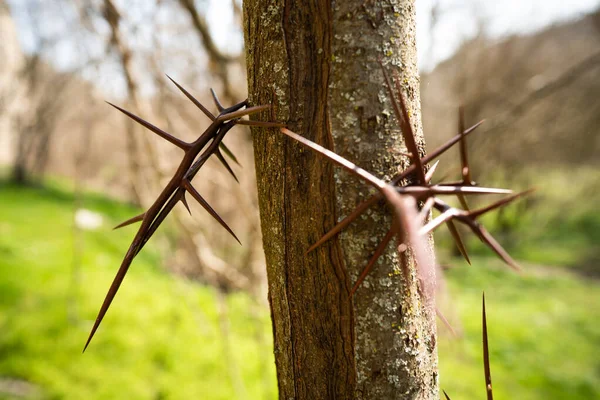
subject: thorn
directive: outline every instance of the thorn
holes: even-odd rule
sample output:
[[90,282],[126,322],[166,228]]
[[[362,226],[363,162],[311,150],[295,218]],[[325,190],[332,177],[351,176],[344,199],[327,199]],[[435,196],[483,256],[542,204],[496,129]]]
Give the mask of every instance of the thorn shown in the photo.
[[221,114],[217,117],[215,121],[222,122],[242,117],[247,115],[251,115],[268,109],[272,106],[268,105],[264,105],[258,106],[251,107],[244,109],[235,111],[228,113]]
[[220,102],[215,92],[211,87],[210,90],[213,100],[219,112],[221,112],[225,109]]
[[487,398],[489,400],[493,400],[492,384],[490,363],[489,356],[489,346],[488,339],[487,324],[485,304],[485,294],[483,291],[482,298],[482,330],[483,348],[484,370],[486,388]]
[[236,240],[241,246],[241,242],[235,234],[227,224],[223,220],[219,215],[204,199],[196,190],[191,184],[191,182],[187,180],[183,180],[182,183],[183,188],[187,190],[206,210],[208,213],[220,223],[222,227],[226,229]]
[[379,200],[376,196],[372,196],[372,197],[365,201],[361,203],[347,216],[339,222],[322,237],[314,244],[307,250],[305,254],[309,253],[336,235],[340,232],[357,218],[368,208]]
[[164,139],[177,146],[185,151],[190,150],[191,145],[179,139],[164,131],[150,123],[135,115],[124,109],[109,102],[106,103],[110,105],[123,113],[127,116]]
[[401,90],[397,88],[400,101],[400,106],[398,103],[394,95],[392,83],[381,61],[380,64],[388,89],[393,108],[404,138],[406,146],[409,152],[415,155],[411,160],[416,170],[417,176],[420,182],[424,184],[426,183],[424,170],[421,158],[418,156],[419,154],[409,117]]
[[286,124],[282,123],[272,122],[261,121],[247,120],[242,120],[244,119],[237,121],[238,126],[239,125],[254,126],[266,127],[267,128],[286,127]]
[[115,230],[129,225],[137,222],[142,221],[145,216],[146,213],[144,212],[129,219],[121,223],[113,228],[113,230]]
[[183,192],[180,200],[187,210],[191,217],[191,214],[192,216],[191,210],[188,203],[186,198],[185,196],[185,192]]
[[468,159],[468,153],[466,140],[465,136],[463,132],[465,131],[464,124],[464,107],[460,105],[459,110],[459,133],[461,137],[460,142],[461,169],[461,173],[463,178],[463,184],[467,185],[471,185],[472,183],[469,164]]
[[215,154],[219,160],[224,166],[230,174],[231,174],[238,184],[239,184],[239,181],[235,174],[220,151],[217,149],[215,152]]
[[445,390],[443,390],[444,395],[446,398],[446,400],[451,400],[447,393],[446,394]]
[[215,116],[204,106],[193,96],[173,79],[168,75],[166,75],[177,87],[182,93],[204,113],[207,117],[213,121],[215,120]]
[[376,249],[373,255],[357,280],[352,289],[350,293],[351,298],[355,293],[368,274],[372,269],[375,263],[384,252],[387,246],[395,234],[390,228]]
[[424,204],[420,211],[419,220],[421,224],[424,224],[426,221],[432,208],[435,201],[435,197],[429,197]]
[[363,169],[332,151],[297,134],[285,128],[281,128],[280,131],[286,135],[294,139],[309,148],[324,156],[335,163],[349,171],[351,173],[361,178],[378,189],[386,188],[386,183]]
[[456,226],[452,220],[448,220],[447,225],[450,232],[459,251],[468,264],[471,265],[471,262],[467,252],[466,248],[458,230]]
[[449,322],[437,306],[435,307],[436,313],[437,315],[444,324],[455,338],[457,335],[455,331]]
[[476,218],[486,213],[502,206],[506,205],[515,200],[519,198],[530,194],[536,190],[533,188],[528,190],[518,193],[500,200],[492,204],[482,208],[476,210],[470,211],[467,215],[472,218]]
[[231,150],[222,142],[219,144],[219,148],[233,161],[239,166],[241,167],[241,165],[238,161],[238,160]]
[[462,206],[465,211],[470,211],[470,209],[465,197],[463,194],[458,194],[457,197]]
[[452,208],[449,208],[437,217],[424,226],[419,230],[419,235],[424,236],[438,228],[442,224],[450,220],[456,216],[456,210]]
[[438,166],[440,161],[439,160],[435,162],[427,172],[425,176],[426,182],[425,180],[425,184],[430,183],[431,180],[433,175],[435,172]]
[[478,237],[484,243],[490,248],[508,265],[516,271],[519,272],[522,270],[519,266],[495,239],[485,228],[475,221],[469,218],[459,218],[460,222],[465,222]]

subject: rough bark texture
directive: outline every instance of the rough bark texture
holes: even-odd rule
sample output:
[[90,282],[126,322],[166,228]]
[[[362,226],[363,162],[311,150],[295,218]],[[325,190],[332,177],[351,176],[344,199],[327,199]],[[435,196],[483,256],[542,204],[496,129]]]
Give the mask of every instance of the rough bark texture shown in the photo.
[[[335,199],[332,166],[274,130],[255,129],[253,133],[262,232],[266,258],[280,399],[352,399],[355,386],[354,349],[352,305],[349,296],[349,282],[338,243],[334,241],[307,255],[305,250],[335,223]],[[273,104],[275,108],[272,117],[288,123],[289,128],[318,143],[332,147],[327,104],[331,57],[331,6],[325,1],[255,1],[244,1],[244,20],[249,86],[249,100],[251,104]]]
[[[393,247],[354,298],[354,307],[349,297],[349,289],[368,260],[389,223],[383,209],[371,211],[338,240],[334,240],[305,256],[305,250],[336,223],[336,206],[342,217],[370,192],[361,182],[341,171],[335,172],[330,164],[273,130],[255,129],[253,133],[262,227],[267,265],[280,399],[360,398],[369,399],[437,399],[437,385],[434,317],[430,310],[424,311],[417,295],[414,269],[409,257],[399,259]],[[406,165],[399,152],[405,151],[377,62],[379,58],[390,68],[397,70],[422,145],[416,62],[414,2],[402,0],[367,1],[353,0],[336,3],[324,1],[245,0],[244,5],[244,23],[249,85],[250,104],[272,103],[275,107],[271,117],[286,122],[291,130],[336,151],[381,177],[389,177]],[[406,263],[411,274],[409,283],[401,281],[402,262]]]
[[[333,15],[333,56],[330,97],[331,123],[336,152],[380,177],[389,178],[407,166],[407,160],[400,154],[407,152],[398,127],[378,60],[382,61],[388,71],[397,73],[420,147],[424,147],[421,120],[417,63],[415,9],[413,0],[389,0],[370,2],[358,1],[337,2]],[[392,242],[386,254],[371,272],[354,297],[355,332],[356,336],[357,398],[372,399],[437,399],[437,357],[434,310],[423,305],[417,292],[415,270],[412,258],[399,256]],[[389,218],[382,208],[370,210],[366,217],[355,222],[340,238],[346,266],[354,283],[370,257],[390,226]],[[337,211],[341,218],[368,196],[369,190],[362,182],[342,171],[336,171]],[[409,281],[404,283],[402,262],[411,273]]]

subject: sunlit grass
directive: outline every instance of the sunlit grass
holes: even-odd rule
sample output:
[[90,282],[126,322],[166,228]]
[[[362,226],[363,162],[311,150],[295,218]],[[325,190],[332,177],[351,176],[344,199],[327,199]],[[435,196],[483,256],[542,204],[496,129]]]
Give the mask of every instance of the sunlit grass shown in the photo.
[[[35,384],[41,391],[41,398],[60,399],[228,399],[238,397],[225,359],[226,349],[219,326],[215,292],[210,288],[169,275],[161,267],[162,259],[156,249],[162,246],[159,238],[154,239],[135,261],[104,322],[86,353],[80,354],[99,306],[136,228],[111,231],[112,226],[137,212],[134,208],[95,195],[85,194],[82,206],[103,215],[106,223],[97,231],[84,233],[81,269],[73,286],[73,196],[65,187],[53,185],[50,189],[22,188],[0,184],[0,378],[19,378]],[[458,267],[447,272],[450,306],[442,305],[458,328],[464,329],[464,336],[452,340],[440,325],[440,382],[453,399],[484,399],[481,339],[481,291],[486,291],[494,390],[498,399],[583,399],[600,398],[600,363],[596,354],[600,344],[598,280],[581,278],[558,268],[546,268],[525,261],[525,274],[516,275],[494,258],[480,256],[487,250],[475,247],[472,267],[453,259]],[[250,299],[242,294],[227,296],[231,334],[229,347],[244,386],[241,398],[275,398],[276,389],[268,309],[259,309],[259,322],[250,315]],[[559,246],[570,235],[566,231],[559,242],[550,240],[549,245],[571,258],[569,245]],[[533,247],[516,244],[530,260]],[[267,343],[259,345],[254,338],[261,332]],[[586,235],[571,226],[573,236]]]

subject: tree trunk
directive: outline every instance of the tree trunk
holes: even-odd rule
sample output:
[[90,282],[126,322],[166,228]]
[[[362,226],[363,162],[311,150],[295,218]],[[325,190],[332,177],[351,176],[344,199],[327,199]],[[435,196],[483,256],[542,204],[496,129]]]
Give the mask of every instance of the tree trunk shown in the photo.
[[[311,399],[333,398],[396,399],[437,399],[437,364],[434,315],[423,307],[417,294],[414,266],[410,257],[399,257],[392,248],[351,300],[349,290],[385,232],[390,220],[383,208],[371,210],[338,239],[332,240],[313,252],[305,254],[307,248],[335,224],[336,214],[347,215],[370,191],[361,182],[341,171],[334,171],[331,164],[273,130],[254,129],[253,134],[263,236],[266,257],[280,398]],[[397,71],[419,141],[423,147],[416,61],[414,1],[401,0],[368,1],[348,0],[344,2],[247,0],[243,3],[250,104],[273,104],[272,118],[286,122],[290,129],[337,152],[381,177],[390,177],[408,164],[400,155],[406,151],[394,118],[378,61]],[[410,271],[409,282],[403,282],[403,266]]]

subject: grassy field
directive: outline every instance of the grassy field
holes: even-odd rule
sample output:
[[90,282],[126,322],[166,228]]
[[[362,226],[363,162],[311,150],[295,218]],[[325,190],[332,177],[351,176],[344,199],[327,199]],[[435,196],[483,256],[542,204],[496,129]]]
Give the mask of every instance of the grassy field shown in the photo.
[[[132,228],[112,232],[110,227],[136,212],[133,208],[93,195],[85,195],[82,206],[102,215],[105,223],[98,231],[85,231],[81,269],[74,271],[73,196],[68,190],[57,188],[20,188],[0,183],[0,398],[11,399],[9,391],[33,399],[275,399],[276,391],[268,310],[260,309],[257,318],[249,311],[253,306],[248,297],[240,294],[227,296],[230,338],[223,340],[216,293],[211,289],[167,274],[161,268],[161,259],[156,249],[161,241],[152,241],[136,260],[104,322],[87,352],[82,356],[81,351],[99,306],[133,234]],[[544,259],[537,256],[531,258],[522,277],[513,273],[476,247],[472,266],[459,265],[446,273],[450,300],[443,307],[463,334],[460,338],[450,338],[441,325],[440,349],[441,385],[453,399],[484,399],[481,342],[481,291],[486,291],[494,389],[499,399],[583,399],[600,398],[600,327],[597,322],[600,308],[599,283],[593,279],[583,279],[565,269],[536,266]],[[521,257],[526,256],[528,244],[515,245]],[[258,343],[256,337],[266,337],[266,343]]]

